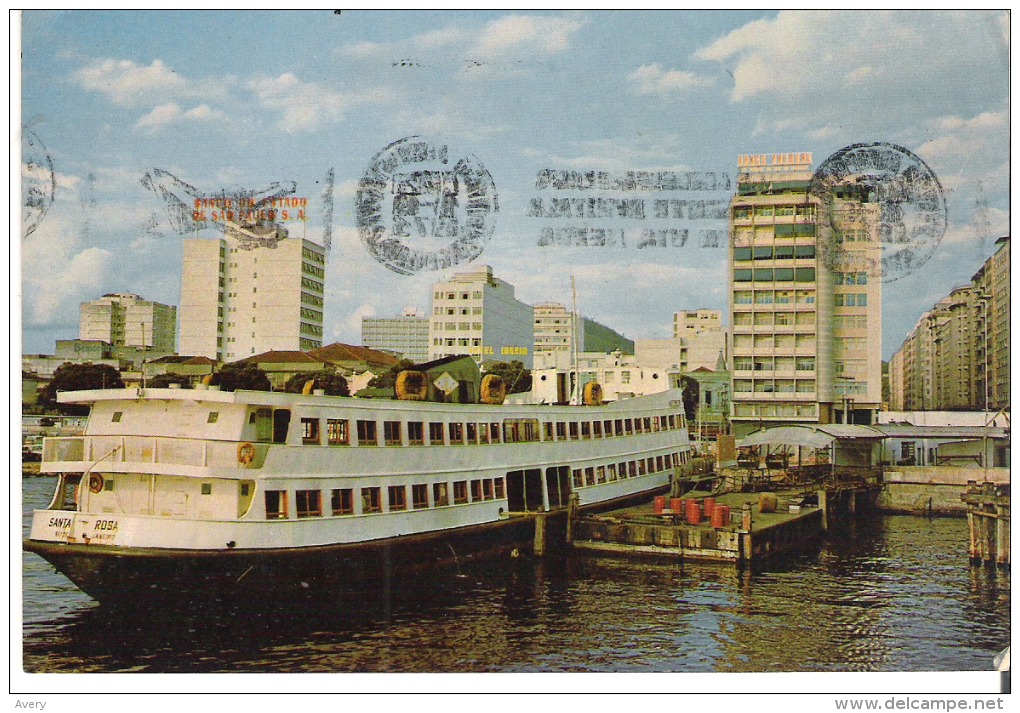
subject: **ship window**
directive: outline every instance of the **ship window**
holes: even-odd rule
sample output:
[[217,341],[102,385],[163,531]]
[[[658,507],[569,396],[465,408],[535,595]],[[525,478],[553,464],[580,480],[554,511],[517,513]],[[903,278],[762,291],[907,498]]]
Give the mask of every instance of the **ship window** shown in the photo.
[[633,419],[625,419],[624,423],[626,435],[633,435]]
[[601,484],[606,482],[606,476],[605,467],[600,465],[596,467],[596,482]]
[[267,490],[265,494],[266,519],[288,519],[287,506],[287,491]]
[[494,483],[495,499],[505,499],[504,482],[502,477],[498,478],[494,479]]
[[384,437],[386,445],[401,445],[401,425],[399,421],[384,421]]
[[482,481],[477,479],[471,481],[471,496],[472,502],[476,502],[482,500]]
[[575,422],[569,422],[569,436],[571,440],[578,440],[578,424]]
[[586,467],[585,470],[585,484],[590,486],[595,484],[594,467]]
[[449,438],[451,444],[462,444],[464,439],[463,436],[463,424],[459,423],[449,423]]
[[313,517],[318,517],[322,515],[321,504],[321,492],[318,490],[299,490],[295,492],[296,498],[296,514],[298,518]]
[[581,439],[591,439],[591,423],[586,421],[580,423],[581,431]]
[[662,456],[656,456],[656,470],[661,471],[665,469],[665,467]]
[[478,440],[477,424],[472,422],[466,424],[466,435],[468,444],[477,444]]
[[613,420],[605,420],[603,423],[603,428],[605,437],[611,437],[614,435],[613,426]]
[[103,491],[114,491],[114,487],[115,483],[112,478],[107,477],[104,482]]
[[457,481],[453,483],[454,489],[454,503],[459,504],[468,503],[467,481]]
[[644,424],[642,418],[635,418],[634,421],[634,427],[635,433],[639,434],[644,432]]
[[668,416],[668,427],[671,431],[672,430],[676,428],[676,425],[675,416],[671,414],[671,415]]
[[592,424],[593,434],[594,438],[602,438],[602,421],[594,421]]
[[327,419],[327,433],[329,445],[348,445],[349,441],[349,428],[347,419]]
[[616,464],[610,464],[606,467],[607,469],[607,479],[611,482],[616,480],[617,478]]
[[346,515],[353,514],[354,510],[353,505],[353,491],[349,488],[344,489],[332,489],[331,496],[331,502],[333,515]]
[[424,426],[423,422],[408,422],[407,426],[408,432],[408,441],[410,445],[424,445]]
[[486,423],[478,423],[477,426],[479,431],[480,437],[480,441],[487,444],[490,440],[488,427]]
[[506,419],[504,422],[504,442],[509,443],[538,441],[539,422],[535,419]]
[[113,413],[111,421],[118,424],[121,420],[123,412],[119,411],[117,411]]
[[212,483],[201,483],[201,495],[211,495],[212,487]]
[[428,507],[428,488],[427,484],[415,484],[411,486],[412,488],[412,504],[415,509],[423,509]]
[[402,485],[397,486],[388,486],[388,507],[389,511],[401,511],[407,509],[406,492],[406,487]]
[[357,430],[357,434],[359,445],[368,446],[373,446],[377,445],[377,426],[375,421],[367,420],[356,420]]
[[638,476],[639,472],[638,471],[637,463],[634,461],[630,461],[628,465],[629,465],[629,477],[633,478]]
[[498,423],[490,423],[490,438],[492,443],[500,443],[500,431]]
[[207,419],[207,423],[212,424],[216,423],[218,420],[219,412],[209,412]]
[[579,488],[584,486],[583,477],[583,472],[579,469],[573,469],[572,474],[573,484],[575,488]]
[[644,476],[647,472],[647,465],[645,459],[639,459],[637,462],[637,472],[639,476]]
[[248,423],[251,424],[255,424],[256,422],[256,415],[257,417],[256,411],[252,411],[249,415]]
[[242,483],[240,486],[240,496],[245,497],[249,496],[250,486],[248,483]]
[[306,445],[312,444],[316,445],[320,445],[320,436],[319,419],[315,418],[301,418],[302,438],[302,443]]
[[448,483],[442,482],[433,484],[433,493],[434,503],[436,507],[449,505]]
[[286,441],[291,415],[290,409],[278,409],[273,412],[273,442],[278,443],[285,443]]
[[565,422],[556,422],[556,436],[557,440],[566,440],[566,426]]
[[429,427],[429,436],[430,444],[434,444],[443,445],[445,441],[444,436],[444,424],[440,422],[430,422]]
[[661,428],[660,420],[658,416],[654,416],[656,417],[652,417],[652,432],[660,432]]
[[485,479],[483,482],[483,500],[492,500],[496,497],[494,495],[493,480],[491,479]]
[[543,431],[542,440],[547,441],[553,441],[553,426],[552,422],[543,422]]
[[381,500],[379,487],[367,487],[361,488],[362,508],[362,513],[376,513],[381,512]]

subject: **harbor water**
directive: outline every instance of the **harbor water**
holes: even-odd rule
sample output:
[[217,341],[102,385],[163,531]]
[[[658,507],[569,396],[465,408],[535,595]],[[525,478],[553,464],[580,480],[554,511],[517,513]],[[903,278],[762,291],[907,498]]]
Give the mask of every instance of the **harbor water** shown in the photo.
[[[98,606],[38,556],[23,552],[23,668],[28,672],[728,672],[988,671],[993,656],[1009,644],[1010,574],[969,564],[966,520],[875,515],[820,543],[818,548],[756,573],[737,572],[735,567],[604,557],[577,552],[541,560],[503,558],[451,570],[412,585],[396,573],[388,582],[351,600],[289,606],[231,607],[229,603]],[[25,534],[31,510],[48,504],[56,481],[46,476],[23,479]]]

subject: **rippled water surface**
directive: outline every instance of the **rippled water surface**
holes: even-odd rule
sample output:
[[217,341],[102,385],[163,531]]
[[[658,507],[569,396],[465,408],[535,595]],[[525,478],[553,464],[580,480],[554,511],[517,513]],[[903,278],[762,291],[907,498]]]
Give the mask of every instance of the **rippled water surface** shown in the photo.
[[[816,551],[754,575],[726,567],[598,557],[579,553],[538,561],[494,561],[411,584],[395,577],[388,588],[364,593],[357,602],[342,607],[325,603],[251,610],[219,605],[100,607],[34,554],[24,553],[24,666],[28,672],[75,671],[215,672],[386,671],[390,672],[575,671],[620,672],[898,671],[989,670],[992,656],[1009,644],[1010,575],[968,564],[966,520],[876,517],[823,542]],[[51,477],[24,480],[25,514],[48,503],[55,483]]]

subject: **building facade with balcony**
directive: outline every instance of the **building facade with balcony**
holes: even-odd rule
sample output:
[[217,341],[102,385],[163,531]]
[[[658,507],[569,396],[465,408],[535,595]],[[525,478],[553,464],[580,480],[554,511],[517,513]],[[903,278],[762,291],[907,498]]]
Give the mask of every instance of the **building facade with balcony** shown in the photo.
[[731,200],[729,267],[731,350],[731,422],[738,437],[763,426],[802,423],[871,423],[881,405],[881,286],[877,204],[869,203],[867,196],[847,190],[835,193],[827,206],[809,192],[813,173],[810,153],[740,156],[736,196]]

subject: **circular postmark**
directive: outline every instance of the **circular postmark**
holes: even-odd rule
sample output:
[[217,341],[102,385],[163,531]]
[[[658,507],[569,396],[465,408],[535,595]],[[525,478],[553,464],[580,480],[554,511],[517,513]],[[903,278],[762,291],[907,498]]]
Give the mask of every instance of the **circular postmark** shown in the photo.
[[494,230],[499,200],[492,177],[475,156],[456,157],[445,143],[428,141],[416,135],[392,142],[374,157],[359,184],[356,201],[357,219],[360,237],[375,259],[392,271],[405,275],[443,269],[473,260],[480,255]]
[[51,158],[46,148],[37,135],[26,126],[22,126],[22,135],[22,220],[23,238],[30,236],[37,228],[44,218],[54,200],[56,189],[56,175]]
[[855,143],[829,156],[813,174],[809,193],[818,199],[817,234],[816,241],[820,258],[833,271],[866,271],[870,278],[891,282],[907,276],[925,264],[935,252],[946,230],[947,210],[943,190],[937,176],[923,160],[905,148],[889,143]]

